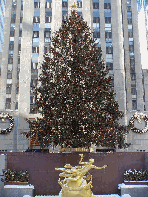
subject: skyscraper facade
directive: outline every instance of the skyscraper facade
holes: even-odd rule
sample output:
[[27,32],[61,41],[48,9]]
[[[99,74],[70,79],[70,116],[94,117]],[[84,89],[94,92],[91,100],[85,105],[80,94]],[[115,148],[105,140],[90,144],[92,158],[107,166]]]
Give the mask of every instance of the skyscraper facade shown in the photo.
[[2,53],[2,49],[4,34],[3,36],[4,24],[5,10],[6,4],[6,0],[0,0],[0,73],[1,71],[1,63]]
[[[50,46],[53,33],[58,30],[61,25],[63,19],[69,16],[71,7],[74,3],[77,4],[77,8],[78,14],[82,15],[84,19],[92,30],[92,34],[99,47],[102,49],[102,56],[106,64],[106,67],[109,68],[109,74],[112,78],[113,87],[116,94],[116,98],[119,104],[119,109],[123,111],[125,115],[121,122],[123,124],[127,124],[130,116],[135,110],[144,111],[145,105],[143,97],[144,93],[142,77],[142,59],[139,41],[138,16],[138,7],[137,0],[77,0],[11,0],[7,0],[5,16],[4,39],[4,44],[2,56],[0,96],[0,112],[7,112],[14,116],[15,122],[15,126],[12,132],[5,137],[0,135],[0,139],[5,143],[5,149],[22,150],[26,149],[28,146],[28,140],[20,134],[28,129],[28,125],[25,120],[25,118],[34,118],[39,116],[35,110],[34,112],[35,98],[33,91],[37,84],[37,79],[40,72],[39,66],[43,59],[43,54],[47,52]],[[12,142],[10,146],[10,141]]]

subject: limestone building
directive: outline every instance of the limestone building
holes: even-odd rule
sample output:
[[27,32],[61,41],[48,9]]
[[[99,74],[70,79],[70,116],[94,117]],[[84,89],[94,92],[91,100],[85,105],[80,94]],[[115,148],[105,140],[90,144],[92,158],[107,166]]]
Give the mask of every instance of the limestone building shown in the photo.
[[3,42],[4,34],[3,35],[4,27],[4,20],[5,14],[6,0],[1,0],[0,3],[0,73],[1,71],[1,65],[2,51]]
[[[136,110],[141,111],[147,110],[143,97],[144,93],[142,73],[142,56],[140,48],[137,1],[133,0],[62,0],[7,0],[6,4],[4,34],[4,42],[2,56],[2,60],[0,82],[0,111],[9,113],[15,118],[15,126],[12,132],[7,135],[0,135],[0,149],[16,151],[22,151],[29,147],[29,143],[27,139],[20,134],[28,129],[28,125],[23,118],[34,118],[38,116],[33,109],[35,102],[33,90],[37,83],[37,78],[40,71],[38,68],[43,59],[43,54],[47,52],[49,48],[52,34],[54,31],[58,30],[62,22],[62,18],[69,16],[71,7],[74,3],[77,4],[78,14],[81,14],[92,30],[94,38],[102,50],[102,55],[109,70],[109,74],[112,78],[112,82],[120,108],[125,113],[125,117],[122,121],[122,123],[127,125],[130,117]],[[8,127],[9,121],[1,121],[1,127]]]

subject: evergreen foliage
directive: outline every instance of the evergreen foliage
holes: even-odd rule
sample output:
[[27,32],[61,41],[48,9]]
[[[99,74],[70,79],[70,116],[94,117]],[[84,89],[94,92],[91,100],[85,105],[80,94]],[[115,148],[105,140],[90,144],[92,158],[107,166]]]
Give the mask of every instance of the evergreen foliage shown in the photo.
[[117,143],[121,148],[129,145],[124,144],[124,136],[127,129],[119,124],[119,119],[123,117],[123,113],[119,109],[118,103],[115,100],[115,95],[111,83],[111,79],[108,75],[108,71],[105,69],[105,65],[101,58],[101,52],[92,38],[91,31],[81,16],[77,15],[76,10],[73,10],[70,17],[62,22],[61,28],[54,35],[52,39],[52,45],[50,48],[49,54],[44,54],[44,60],[41,67],[41,74],[39,78],[39,84],[36,90],[36,104],[38,112],[42,114],[43,119],[37,119],[37,121],[32,122],[28,120],[31,131],[25,136],[34,135],[38,142],[40,142],[42,148],[54,141],[54,145],[59,145],[62,147],[90,147],[92,143],[99,145],[116,148]]

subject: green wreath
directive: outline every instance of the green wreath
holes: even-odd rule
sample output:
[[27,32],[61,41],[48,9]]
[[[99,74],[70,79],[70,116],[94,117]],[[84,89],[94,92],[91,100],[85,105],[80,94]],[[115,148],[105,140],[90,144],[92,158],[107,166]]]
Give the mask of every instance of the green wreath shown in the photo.
[[[138,113],[136,112],[131,118],[129,122],[129,129],[130,127],[132,131],[136,133],[141,133],[139,134],[143,133],[146,133],[148,130],[148,119],[147,115],[146,115],[142,113]],[[134,128],[134,122],[136,118],[140,124],[142,119],[145,121],[145,128],[140,130],[141,129],[137,129],[135,126]]]
[[0,113],[0,119],[5,120],[5,119],[9,119],[10,123],[9,128],[3,129],[0,128],[0,134],[8,134],[13,130],[14,126],[14,120],[13,116],[12,116],[7,113],[8,114]]

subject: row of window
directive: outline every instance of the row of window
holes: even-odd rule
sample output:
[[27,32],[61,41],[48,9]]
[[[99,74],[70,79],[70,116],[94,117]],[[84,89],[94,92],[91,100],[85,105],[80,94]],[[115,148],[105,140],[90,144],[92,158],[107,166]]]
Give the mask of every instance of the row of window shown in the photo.
[[[77,1],[77,6],[78,8],[82,8],[82,1]],[[66,2],[63,1],[62,3],[62,7],[66,7],[67,9],[68,5],[68,2],[64,1]]]
[[[33,23],[40,23],[40,17],[38,16],[34,16],[33,21]],[[52,16],[46,16],[45,19],[45,23],[51,23],[52,19]]]
[[[46,2],[45,4],[45,8],[52,8],[52,3],[50,2]],[[34,8],[40,8],[40,2],[34,2]],[[78,8],[82,8],[82,2],[81,1],[77,1],[77,6]],[[62,2],[62,7],[68,7],[68,2],[64,1],[66,2]]]
[[[109,3],[104,3],[104,9],[111,9],[111,4]],[[94,2],[93,5],[93,9],[99,9],[99,2]],[[51,8],[52,7],[52,3],[50,2],[46,2],[45,4],[45,8]],[[34,8],[40,8],[40,2],[34,2]],[[82,8],[82,1],[77,1],[77,6],[78,8]],[[62,3],[62,7],[68,7],[68,2],[64,1],[66,2],[63,1]]]
[[[106,31],[105,34],[105,38],[110,39],[108,38],[112,38],[112,32],[110,31]],[[100,38],[100,32],[98,31],[94,31],[93,36],[93,38]]]
[[[45,30],[44,33],[44,37],[46,38],[50,38],[51,36],[51,30],[49,29],[50,30]],[[39,31],[33,31],[33,38],[39,38]]]
[[[12,86],[13,85],[7,85],[6,88],[6,94],[11,94]],[[17,95],[19,91],[19,87],[16,87],[16,93]]]
[[[11,98],[6,98],[6,104],[5,108],[7,109],[11,109]],[[18,102],[16,102],[15,105],[15,110],[19,109],[18,108]]]
[[[93,17],[93,23],[100,23],[100,17]],[[111,23],[111,17],[105,17],[105,23]]]
[[[8,71],[7,74],[7,79],[12,79],[12,72]],[[17,79],[19,79],[19,72],[17,72]]]
[[[10,37],[14,37],[15,35],[15,30],[11,30],[10,33]],[[19,37],[22,37],[22,30],[20,30],[19,33]]]
[[[50,2],[46,2],[45,4],[45,8],[51,8],[51,4],[53,3]],[[34,8],[40,8],[40,2],[34,2]]]
[[[32,47],[32,53],[39,53],[39,47]],[[44,53],[48,53],[49,47],[50,46],[47,47],[46,45],[44,48]]]
[[[13,57],[9,56],[11,57],[8,57],[8,66],[11,66],[13,63]],[[20,58],[18,58],[18,64],[20,64]]]

